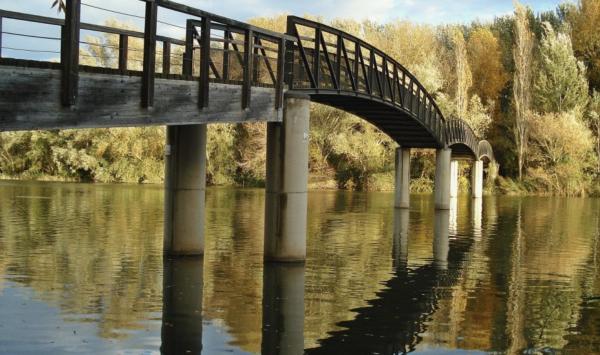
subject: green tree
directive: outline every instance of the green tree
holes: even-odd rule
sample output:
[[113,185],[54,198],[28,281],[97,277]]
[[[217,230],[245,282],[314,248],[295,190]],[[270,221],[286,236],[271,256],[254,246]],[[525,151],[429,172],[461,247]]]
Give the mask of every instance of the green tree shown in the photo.
[[576,8],[565,6],[565,16],[570,23],[572,28],[573,46],[576,56],[585,63],[588,69],[589,78],[591,87],[596,90],[600,90],[600,30],[600,1],[596,0],[580,0]]
[[595,143],[595,148],[597,163],[597,170],[596,168],[597,177],[600,178],[600,92],[594,91],[591,96],[589,101],[589,105],[586,117],[589,126],[594,135]]
[[533,54],[534,39],[530,26],[529,13],[528,9],[519,3],[515,1],[515,14],[514,31],[515,41],[513,51],[513,55],[515,66],[513,90],[514,103],[515,107],[515,116],[513,128],[513,132],[516,145],[518,164],[518,176],[520,181],[522,178],[529,138],[529,123],[530,119]]
[[573,53],[570,36],[555,31],[550,23],[546,22],[543,25],[545,30],[540,49],[540,67],[535,80],[534,88],[536,107],[544,113],[557,113],[567,111],[583,109],[587,103],[588,95],[588,85],[584,64],[576,59]]

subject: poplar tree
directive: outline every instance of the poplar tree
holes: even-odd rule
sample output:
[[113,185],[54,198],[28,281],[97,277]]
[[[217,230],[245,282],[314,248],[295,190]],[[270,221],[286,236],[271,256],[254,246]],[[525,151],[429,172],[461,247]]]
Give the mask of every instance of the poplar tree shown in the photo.
[[557,32],[553,29],[550,23],[546,22],[543,25],[545,34],[541,41],[540,54],[540,69],[535,81],[534,89],[536,106],[542,113],[557,113],[574,110],[580,111],[586,106],[588,99],[588,83],[584,64],[576,59],[574,55],[570,37],[566,34]]
[[532,70],[534,37],[530,28],[528,9],[518,2],[515,2],[515,14],[514,31],[515,41],[513,49],[513,54],[515,67],[514,80],[513,96],[515,108],[515,116],[513,128],[513,132],[516,145],[518,164],[518,175],[520,181],[522,178],[525,159],[525,155],[527,151],[529,135],[529,126],[531,103]]

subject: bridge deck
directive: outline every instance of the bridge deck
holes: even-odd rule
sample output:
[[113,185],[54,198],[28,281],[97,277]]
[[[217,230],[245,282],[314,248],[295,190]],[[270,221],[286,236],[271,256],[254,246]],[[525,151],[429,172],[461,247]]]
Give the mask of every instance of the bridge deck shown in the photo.
[[198,80],[191,78],[186,80],[157,76],[155,83],[155,102],[151,109],[142,108],[140,96],[142,81],[140,74],[132,72],[127,75],[104,69],[82,67],[79,79],[79,96],[77,105],[72,108],[62,106],[60,101],[61,83],[61,70],[59,64],[47,63],[35,63],[37,67],[25,67],[34,63],[23,61],[10,61],[2,58],[0,65],[0,131],[42,129],[54,129],[189,124],[227,122],[282,121],[282,109],[276,109],[275,101],[276,97],[274,88],[253,87],[249,108],[243,111],[241,106],[242,86],[233,84],[210,83],[210,99],[208,107],[200,109],[198,105]]

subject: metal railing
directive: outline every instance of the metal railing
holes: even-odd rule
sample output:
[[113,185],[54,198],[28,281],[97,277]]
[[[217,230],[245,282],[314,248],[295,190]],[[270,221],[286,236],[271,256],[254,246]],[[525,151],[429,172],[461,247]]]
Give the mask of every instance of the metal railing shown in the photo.
[[391,57],[375,47],[356,37],[327,25],[297,17],[289,16],[287,24],[287,33],[297,39],[296,44],[290,46],[287,63],[292,66],[289,82],[290,89],[308,91],[319,93],[333,93],[357,95],[389,104],[411,115],[435,136],[440,145],[444,145],[444,117],[434,100],[421,83],[403,66]]

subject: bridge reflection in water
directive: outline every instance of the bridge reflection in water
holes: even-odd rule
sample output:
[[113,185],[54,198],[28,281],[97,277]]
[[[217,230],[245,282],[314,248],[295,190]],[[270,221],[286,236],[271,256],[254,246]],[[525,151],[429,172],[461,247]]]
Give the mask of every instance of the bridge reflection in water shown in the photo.
[[[346,111],[369,122],[396,142],[394,207],[410,208],[410,149],[436,149],[434,200],[436,209],[450,210],[450,198],[458,195],[458,160],[472,161],[472,197],[481,199],[483,190],[484,164],[495,161],[490,143],[477,136],[468,123],[460,118],[446,118],[432,97],[416,77],[390,55],[355,36],[327,25],[288,15],[286,34],[275,32],[167,0],[144,0],[145,14],[130,15],[144,20],[144,33],[82,22],[82,0],[65,0],[64,20],[0,9],[0,29],[5,18],[60,29],[61,38],[53,38],[10,31],[11,36],[61,41],[60,62],[7,57],[0,49],[0,131],[166,125],[165,159],[164,252],[168,255],[204,255],[207,130],[207,124],[266,121],[266,158],[264,236],[264,261],[297,262],[306,260],[308,171],[311,101]],[[120,38],[116,44],[100,48],[113,51],[118,63],[97,62],[98,66],[80,65],[81,45],[91,45],[80,38],[87,30]],[[185,32],[185,40],[160,35],[158,14],[165,11],[177,13],[181,24],[168,24]],[[129,39],[143,40],[143,65],[131,66]],[[159,53],[162,57],[162,71],[155,65]]]
[[[600,294],[599,261],[600,201],[589,199],[526,198],[487,198],[477,204],[470,198],[459,198],[456,233],[449,232],[447,238],[433,230],[436,221],[429,196],[414,196],[410,211],[393,211],[387,193],[311,192],[309,210],[309,258],[302,272],[271,272],[263,267],[261,214],[262,190],[208,189],[207,252],[202,263],[195,258],[163,262],[161,246],[162,232],[162,190],[154,187],[2,182],[0,188],[0,321],[0,343],[13,353],[22,346],[32,346],[63,354],[73,341],[86,340],[91,351],[108,352],[116,346],[138,352],[142,349],[157,350],[161,345],[161,327],[164,353],[185,348],[207,354],[223,351],[237,353],[284,352],[304,344],[306,352],[318,352],[319,344],[335,351],[356,336],[374,351],[380,351],[379,341],[369,341],[368,332],[392,349],[481,349],[504,352],[508,349],[566,349],[575,354],[599,353],[600,345],[597,328],[600,310],[596,295]],[[58,312],[49,315],[31,306],[42,303]],[[286,294],[300,295],[304,284],[304,297],[289,298]],[[298,318],[304,306],[304,321]],[[574,324],[573,315],[581,315]],[[33,294],[33,300],[22,294]]]
[[[450,297],[449,288],[455,284],[461,275],[461,262],[473,243],[473,239],[466,237],[460,238],[454,234],[450,235],[450,211],[436,211],[431,223],[435,226],[432,250],[433,258],[430,263],[414,268],[408,268],[408,242],[410,234],[410,213],[408,209],[394,209],[393,243],[392,254],[394,269],[392,276],[375,298],[367,302],[367,306],[353,310],[356,314],[354,319],[337,323],[343,330],[331,332],[327,338],[318,341],[319,347],[305,350],[304,326],[305,322],[305,265],[291,263],[266,263],[263,272],[262,319],[262,331],[261,354],[365,354],[369,353],[389,354],[404,353],[415,349],[427,327],[427,320],[436,310],[438,300]],[[200,353],[202,349],[202,317],[203,257],[184,257],[165,260],[164,265],[162,338],[161,352],[166,353]],[[481,224],[481,214],[473,216],[473,225]]]

